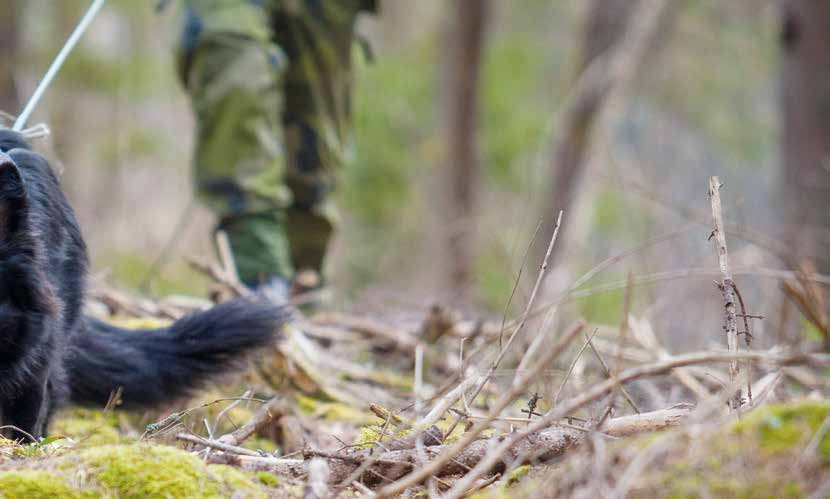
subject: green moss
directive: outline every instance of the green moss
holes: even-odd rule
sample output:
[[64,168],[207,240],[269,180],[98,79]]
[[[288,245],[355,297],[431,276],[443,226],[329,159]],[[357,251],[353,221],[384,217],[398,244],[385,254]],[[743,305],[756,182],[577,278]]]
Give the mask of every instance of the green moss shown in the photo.
[[124,439],[117,429],[117,419],[111,414],[105,414],[99,411],[81,410],[76,410],[59,417],[51,426],[51,434],[68,437],[84,445],[94,446],[121,443]]
[[[796,404],[780,405],[773,405],[751,412],[733,426],[733,431],[738,435],[757,436],[759,447],[764,451],[770,453],[784,453],[806,445],[830,413],[830,401],[804,401]],[[819,454],[822,460],[826,463],[830,462],[830,432],[824,432],[819,447]]]
[[689,499],[699,497],[701,484],[699,479],[695,477],[685,476],[679,476],[672,480],[670,491],[667,495],[668,499]]
[[377,442],[383,443],[392,440],[404,438],[410,434],[411,430],[396,430],[394,426],[390,425],[384,430],[384,425],[368,425],[361,428],[354,442],[358,449],[368,449]]
[[82,493],[77,489],[73,488],[65,481],[51,472],[31,470],[0,472],[0,496],[11,499],[18,498],[32,499],[37,498],[65,498],[70,499],[90,497],[94,497],[98,495],[91,492]]
[[224,465],[207,465],[208,474],[222,482],[223,495],[232,495],[235,497],[244,497],[249,498],[266,497],[265,493],[255,485],[253,481],[248,476],[236,469],[232,467]]
[[269,487],[277,487],[280,485],[280,481],[278,477],[273,474],[261,471],[256,474],[257,479],[263,484]]
[[[386,442],[392,440],[405,438],[412,434],[413,421],[390,412],[386,408],[381,407],[374,410],[381,413],[374,415],[376,420],[380,420],[379,422],[361,427],[354,443],[360,448],[368,448],[377,442]],[[451,421],[447,419],[442,419],[435,424],[442,432],[446,433],[451,425]],[[462,434],[464,430],[464,425],[457,425],[456,430],[452,433],[456,438]],[[383,414],[389,414],[389,424],[387,424],[386,419],[380,416]],[[447,438],[447,442],[452,441]]]
[[[457,425],[449,435],[446,434],[452,427],[455,422],[455,418],[444,418],[434,424],[445,434],[444,443],[449,444],[454,443],[460,439],[466,431],[464,421]],[[481,434],[481,438],[491,438],[497,436],[499,432],[491,428],[487,428]]]
[[378,405],[374,406],[373,414],[383,422],[385,423],[387,419],[395,426],[402,427],[412,427],[412,421],[399,415],[385,407]]
[[785,497],[802,497],[806,495],[800,483],[795,482],[791,482],[784,485],[783,490]]
[[[77,498],[116,497],[120,498],[237,497],[268,497],[258,483],[236,469],[222,465],[207,465],[198,458],[180,449],[162,445],[135,444],[131,445],[107,445],[90,448],[66,455],[52,462],[50,469],[26,470],[17,470],[0,473],[0,497],[16,498],[21,497],[28,499],[44,497]],[[23,461],[20,466],[27,466],[27,462]]]
[[[802,401],[767,406],[746,414],[742,419],[692,443],[686,435],[678,437],[672,445],[676,450],[669,452],[670,461],[664,464],[649,478],[643,479],[658,491],[674,498],[699,497],[703,496],[749,498],[804,497],[809,483],[821,481],[817,478],[827,474],[828,452],[830,437],[823,435],[819,448],[820,464],[801,475],[792,473],[782,476],[782,470],[787,470],[801,457],[805,448],[830,413],[830,401]],[[799,482],[805,477],[809,479],[808,483]]]
[[659,475],[657,491],[667,491],[666,496],[675,499],[705,497],[741,498],[748,499],[757,498],[802,497],[800,485],[793,483],[786,483],[779,480],[775,474],[761,469],[748,475],[744,473],[731,473],[728,467],[718,468],[713,468],[703,465],[681,470],[674,466]]
[[[364,449],[369,448],[376,442],[387,442],[391,440],[406,438],[412,434],[411,422],[407,420],[404,420],[396,426],[391,424],[384,429],[385,423],[372,424],[361,427],[359,432],[353,443],[360,448]],[[445,436],[444,441],[445,445],[457,442],[466,431],[463,423],[455,426],[455,427],[450,435]],[[436,422],[434,426],[446,435],[455,422],[454,419],[446,418]],[[497,431],[493,429],[488,429],[482,432],[482,438],[489,438],[497,435]]]
[[220,497],[229,495],[234,491],[242,491],[254,496],[258,491],[250,480],[240,472],[226,466],[208,466],[196,457],[182,450],[167,446],[138,444],[134,445],[111,445],[83,450],[78,457],[79,463],[74,459],[65,461],[65,466],[79,464],[86,469],[91,481],[107,493],[122,498],[157,497]]
[[514,485],[523,479],[531,470],[531,465],[523,465],[516,468],[510,472],[506,485],[507,487]]

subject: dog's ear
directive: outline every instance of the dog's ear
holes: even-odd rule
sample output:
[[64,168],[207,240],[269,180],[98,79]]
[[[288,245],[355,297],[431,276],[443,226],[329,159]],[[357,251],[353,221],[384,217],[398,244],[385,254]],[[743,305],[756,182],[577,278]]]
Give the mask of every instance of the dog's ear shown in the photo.
[[0,240],[6,240],[19,230],[26,205],[27,198],[24,180],[17,165],[9,155],[0,151]]

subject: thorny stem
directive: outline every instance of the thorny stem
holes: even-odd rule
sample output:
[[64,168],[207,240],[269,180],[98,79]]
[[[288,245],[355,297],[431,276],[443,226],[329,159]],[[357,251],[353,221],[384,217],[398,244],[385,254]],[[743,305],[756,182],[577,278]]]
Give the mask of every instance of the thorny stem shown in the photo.
[[[709,239],[715,239],[722,282],[715,282],[722,294],[724,303],[724,324],[723,328],[726,335],[727,348],[731,352],[737,352],[738,347],[737,334],[737,322],[735,302],[735,286],[729,269],[728,258],[728,252],[723,224],[722,206],[719,192],[722,186],[719,177],[713,175],[709,180],[709,193],[714,227]],[[733,386],[740,373],[737,360],[730,360],[729,369],[730,382]],[[741,391],[739,387],[730,401],[730,407],[739,408],[741,404]]]

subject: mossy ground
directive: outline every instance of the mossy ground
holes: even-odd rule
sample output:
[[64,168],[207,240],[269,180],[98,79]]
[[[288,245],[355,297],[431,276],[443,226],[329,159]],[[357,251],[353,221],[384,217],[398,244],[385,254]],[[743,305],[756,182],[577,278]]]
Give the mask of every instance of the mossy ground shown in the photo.
[[[120,498],[261,497],[293,495],[297,485],[294,480],[267,473],[247,473],[231,467],[207,464],[197,456],[185,451],[169,434],[142,440],[142,434],[148,423],[168,415],[140,415],[121,412],[73,409],[60,412],[51,425],[49,437],[36,445],[0,439],[0,498],[82,498],[116,497]],[[201,427],[206,421],[217,434],[228,433],[250,419],[262,400],[241,401],[229,400],[217,392],[209,392],[188,403],[192,408],[178,421],[183,427]],[[322,423],[349,424],[353,429],[377,420],[367,407],[362,410],[332,401],[320,401],[310,397],[298,396],[296,403],[299,412]],[[275,442],[262,436],[255,436],[244,442],[248,448],[273,452],[280,450]]]
[[84,494],[77,488],[71,485],[65,480],[56,478],[52,471],[26,470],[0,473],[0,493],[2,497],[13,498],[45,498],[49,497],[74,499],[84,497],[95,497],[95,493]]
[[734,425],[733,432],[738,435],[756,439],[758,446],[763,453],[772,455],[781,454],[786,454],[795,449],[805,447],[810,439],[817,438],[816,445],[817,453],[811,457],[819,460],[824,465],[830,464],[830,431],[823,430],[821,436],[816,433],[824,422],[830,417],[830,404],[826,401],[805,401],[795,405],[781,405],[771,406],[763,410],[751,413]]
[[[246,498],[271,497],[287,482],[267,473],[249,474],[228,466],[206,464],[201,458],[181,449],[169,436],[144,442],[139,438],[144,426],[142,417],[119,412],[107,412],[79,409],[61,412],[50,427],[51,436],[38,444],[29,444],[0,439],[0,464],[5,466],[0,472],[0,498],[63,498],[78,499],[103,497],[138,498],[242,497]],[[217,422],[219,412],[227,406],[227,402],[196,410],[182,422],[207,420],[215,423],[217,432],[230,431],[237,425],[250,419],[256,403],[241,403],[224,413],[221,422]],[[271,451],[278,450],[271,440],[255,437],[246,442],[250,446]]]
[[[612,488],[635,460],[648,456],[649,464],[641,469],[629,492],[632,497],[806,497],[830,477],[830,401],[802,401],[767,406],[743,415],[739,420],[679,429],[608,443],[604,476],[593,471],[596,463],[589,446],[553,467],[519,467],[505,480],[478,493],[476,497],[537,497],[539,493],[567,496],[603,477]],[[54,436],[38,444],[22,444],[0,439],[0,498],[64,497],[74,499],[106,497],[132,498],[145,497],[271,497],[297,489],[290,479],[267,473],[248,474],[232,467],[206,464],[202,459],[174,445],[142,441],[125,428],[123,415],[75,409],[61,414],[52,427]],[[354,441],[368,445],[378,440],[382,425],[375,416],[374,424],[365,425]],[[402,437],[410,431],[411,421],[397,416],[386,432]],[[248,409],[240,406],[240,419],[245,419]],[[263,442],[252,440],[250,444],[261,447]]]
[[806,497],[830,476],[830,433],[823,431],[821,435],[816,432],[830,415],[830,401],[802,401],[792,404],[768,406],[747,414],[738,421],[704,438],[698,444],[688,435],[681,436],[674,447],[687,445],[689,452],[675,456],[670,453],[670,461],[663,471],[650,473],[644,489],[655,488],[669,491],[672,497],[699,497],[703,496],[749,498]]
[[86,498],[109,497],[132,498],[239,497],[267,497],[268,493],[258,480],[228,466],[206,464],[199,458],[183,450],[171,446],[142,443],[93,446],[76,452],[67,452],[56,458],[26,462],[21,468],[0,472],[0,496],[10,498]]
[[572,495],[577,490],[584,490],[601,482],[605,488],[617,486],[622,476],[631,472],[631,464],[636,459],[648,461],[631,484],[629,497],[655,497],[694,498],[698,497],[753,498],[808,497],[830,478],[830,432],[817,433],[830,415],[830,401],[805,400],[763,407],[746,414],[734,423],[715,423],[663,432],[614,443],[606,453],[602,473],[596,473],[598,458],[585,448],[582,455],[571,457],[542,480],[526,480],[516,489],[528,491],[522,497],[536,496],[535,491],[544,490],[549,497]]
[[80,409],[76,409],[62,414],[51,426],[50,432],[53,437],[64,437],[72,440],[83,446],[92,446],[121,443],[133,440],[120,431],[118,417],[112,413]]

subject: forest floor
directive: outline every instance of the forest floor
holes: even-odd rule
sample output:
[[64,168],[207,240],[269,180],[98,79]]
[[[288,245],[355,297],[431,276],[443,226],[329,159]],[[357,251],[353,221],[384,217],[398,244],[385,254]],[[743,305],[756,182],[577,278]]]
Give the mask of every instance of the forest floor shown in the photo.
[[[153,413],[133,414],[118,410],[116,401],[103,411],[69,409],[55,418],[50,437],[38,442],[0,440],[0,497],[351,497],[355,496],[534,497],[823,497],[830,493],[830,404],[826,372],[830,358],[813,347],[731,351],[723,350],[674,355],[661,346],[646,321],[632,317],[620,327],[573,323],[554,335],[537,334],[521,344],[520,354],[502,355],[531,320],[496,322],[466,320],[450,310],[436,306],[420,318],[404,320],[334,313],[298,314],[271,351],[259,353],[245,374],[217,383],[194,400]],[[126,328],[158,327],[208,302],[180,296],[153,302],[100,286],[88,311]],[[729,365],[737,357],[743,376],[730,382]]]

